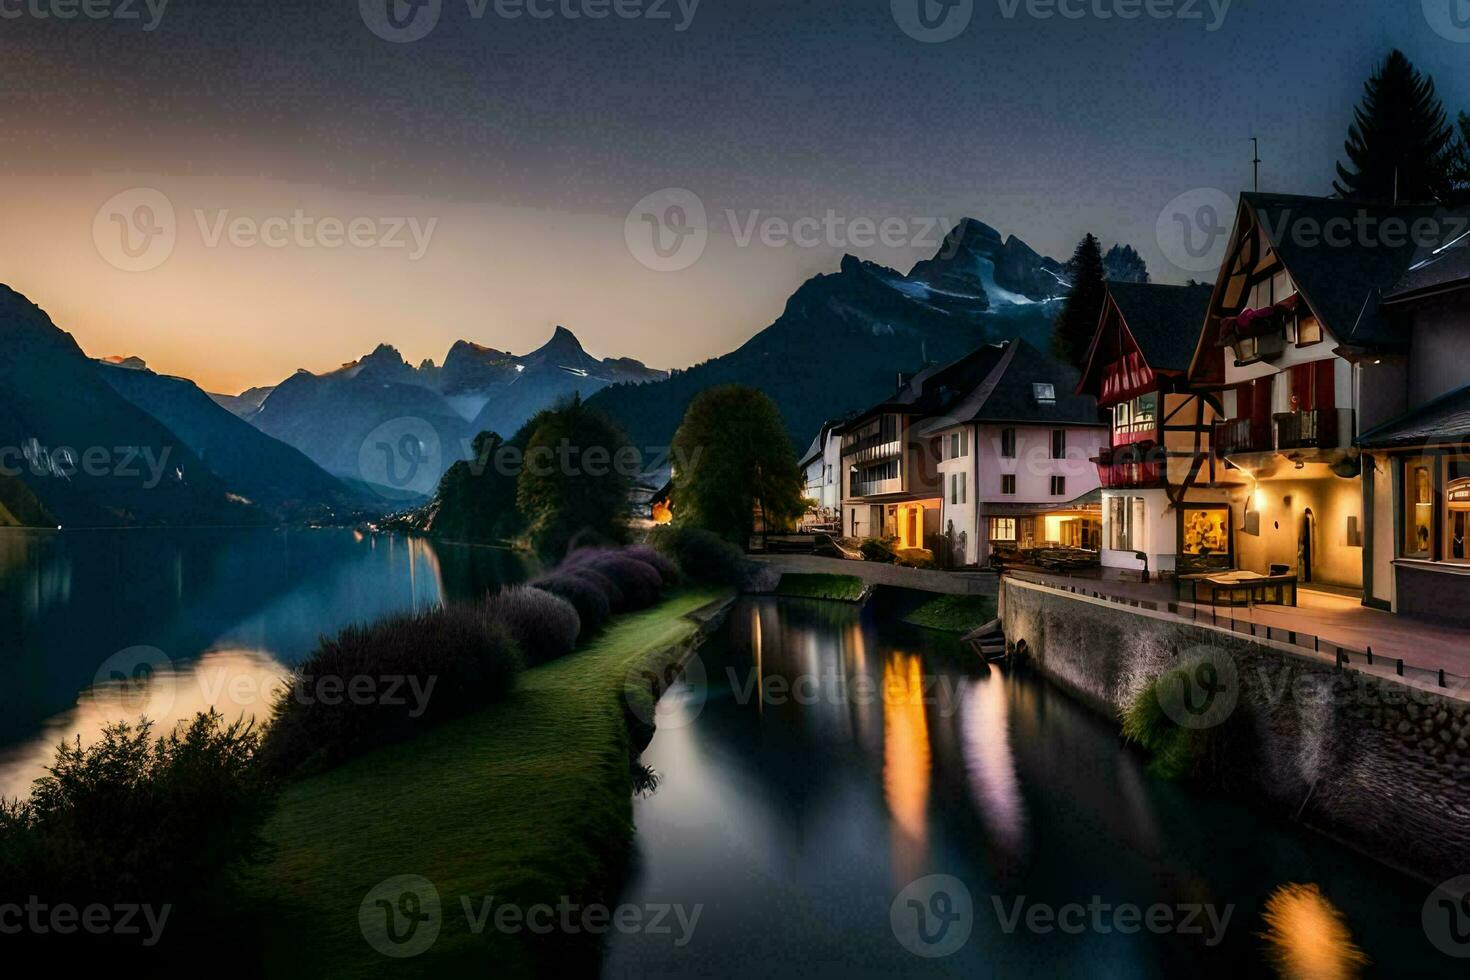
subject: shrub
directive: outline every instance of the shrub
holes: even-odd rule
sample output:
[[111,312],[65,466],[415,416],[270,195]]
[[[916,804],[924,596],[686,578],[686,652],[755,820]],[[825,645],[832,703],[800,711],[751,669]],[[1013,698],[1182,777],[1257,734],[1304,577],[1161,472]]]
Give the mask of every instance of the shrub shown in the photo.
[[671,559],[650,545],[646,544],[640,544],[623,549],[625,554],[649,565],[659,572],[665,586],[672,586],[677,584],[679,580],[679,570],[677,564]]
[[583,564],[574,566],[563,565],[556,574],[574,576],[587,582],[603,593],[609,603],[610,611],[618,611],[625,607],[626,599],[620,586],[606,573],[589,565]]
[[865,560],[874,562],[887,563],[893,563],[897,561],[897,555],[884,541],[874,538],[862,540],[859,550]]
[[1208,753],[1211,734],[1209,730],[1185,728],[1178,725],[1169,717],[1159,698],[1160,688],[1167,684],[1179,684],[1182,673],[1178,667],[1160,675],[1138,694],[1122,714],[1122,733],[1127,740],[1140,745],[1152,755],[1149,765],[1150,772],[1160,778],[1174,780],[1200,777]]
[[926,549],[901,549],[894,552],[898,564],[907,567],[926,569],[932,569],[937,567],[933,552]]
[[579,612],[568,600],[545,590],[523,586],[504,589],[489,600],[485,611],[489,618],[501,624],[518,647],[527,666],[539,665],[567,655],[575,649],[581,627]]
[[622,594],[623,600],[618,606],[620,610],[631,611],[646,608],[657,601],[663,590],[663,578],[655,568],[620,551],[587,549],[570,554],[563,566],[577,571],[592,570],[610,578]]
[[675,562],[684,576],[692,580],[713,584],[741,586],[749,577],[749,563],[740,549],[711,532],[687,526],[657,528],[652,537],[652,545]]
[[504,627],[490,619],[483,604],[443,607],[424,614],[392,617],[367,627],[350,626],[333,639],[324,639],[314,654],[289,675],[287,687],[277,698],[261,752],[268,771],[279,774],[327,768],[368,749],[410,736],[415,730],[505,696],[522,666],[521,656]]
[[[254,763],[262,740],[250,723],[225,724],[219,714],[210,711],[155,740],[151,722],[109,725],[93,745],[61,743],[47,777],[37,781],[29,801],[0,802],[0,879],[8,896],[33,895],[48,903],[173,903],[193,909],[195,899],[213,892],[219,879],[259,852],[259,832],[274,803],[273,786]],[[87,940],[85,935],[63,937],[63,944]]]
[[581,635],[585,636],[602,627],[611,616],[612,605],[606,591],[588,576],[566,572],[548,575],[533,582],[532,587],[565,600],[573,606],[580,620]]

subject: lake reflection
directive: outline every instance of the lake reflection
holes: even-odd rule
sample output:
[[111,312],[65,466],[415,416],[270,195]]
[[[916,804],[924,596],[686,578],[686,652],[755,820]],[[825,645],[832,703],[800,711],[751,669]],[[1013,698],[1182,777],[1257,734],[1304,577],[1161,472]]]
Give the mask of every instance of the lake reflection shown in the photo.
[[106,723],[148,716],[160,731],[213,705],[228,719],[251,716],[269,702],[282,673],[309,654],[321,637],[353,623],[469,598],[529,575],[524,559],[515,553],[339,529],[78,532],[0,531],[0,615],[5,625],[0,647],[8,677],[0,689],[0,796],[26,795],[61,738],[91,741]]
[[[1374,962],[1419,975],[1442,973],[1445,966],[1417,923],[1425,889],[1328,841],[1242,805],[1155,781],[1107,720],[1098,718],[1038,679],[1001,672],[979,673],[947,637],[901,626],[843,604],[754,598],[735,607],[725,630],[703,649],[691,683],[676,684],[660,706],[658,731],[643,758],[662,776],[657,792],[635,803],[637,855],[621,903],[702,908],[693,936],[610,933],[602,973],[611,978],[762,977],[1138,977],[1279,975],[1282,944],[1310,945],[1331,920]],[[894,898],[910,883],[935,873],[959,878],[973,899],[968,938],[952,955],[923,959],[899,944],[892,922]],[[1016,908],[1166,907],[1179,922],[1194,907],[1204,933],[1110,928],[1036,932],[1010,918]],[[1268,924],[1268,899],[1289,882],[1310,882],[1323,902]],[[1223,921],[1217,934],[1209,926],[1206,905]]]

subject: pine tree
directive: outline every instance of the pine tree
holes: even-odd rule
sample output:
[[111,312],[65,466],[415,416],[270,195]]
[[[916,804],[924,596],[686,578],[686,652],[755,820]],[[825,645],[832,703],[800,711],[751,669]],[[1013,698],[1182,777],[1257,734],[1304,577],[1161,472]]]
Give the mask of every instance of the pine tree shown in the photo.
[[1145,259],[1129,245],[1119,243],[1114,245],[1103,258],[1103,263],[1107,280],[1115,282],[1150,283],[1150,278]]
[[1453,135],[1432,78],[1422,76],[1402,52],[1395,49],[1366,83],[1364,99],[1356,110],[1345,148],[1350,166],[1338,163],[1339,180],[1333,186],[1346,199],[1377,202],[1440,200],[1450,192],[1446,153]]
[[1105,275],[1100,242],[1089,232],[1078,245],[1067,267],[1072,287],[1054,324],[1052,343],[1053,353],[1057,359],[1081,369],[1102,312],[1105,294]]

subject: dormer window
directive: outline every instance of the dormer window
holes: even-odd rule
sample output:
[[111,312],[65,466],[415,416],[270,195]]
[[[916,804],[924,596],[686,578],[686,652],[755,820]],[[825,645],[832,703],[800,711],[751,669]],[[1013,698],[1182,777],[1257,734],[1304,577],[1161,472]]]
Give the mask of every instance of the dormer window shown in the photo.
[[1048,405],[1056,404],[1055,388],[1053,384],[1045,383],[1033,383],[1033,391],[1035,399],[1039,404]]

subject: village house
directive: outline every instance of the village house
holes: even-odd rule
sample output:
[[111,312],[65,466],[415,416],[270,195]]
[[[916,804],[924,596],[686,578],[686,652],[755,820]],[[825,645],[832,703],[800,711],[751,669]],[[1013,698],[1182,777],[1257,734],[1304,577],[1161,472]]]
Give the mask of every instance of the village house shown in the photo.
[[1102,489],[1102,565],[1108,569],[1150,574],[1231,569],[1234,556],[1223,470],[1211,454],[1210,441],[1220,408],[1211,398],[1189,387],[1188,368],[1210,300],[1211,287],[1109,282],[1103,309],[1076,391],[1096,399],[1109,419],[1108,439],[1094,459]]
[[947,548],[940,561],[962,567],[985,562],[993,550],[1051,546],[1097,549],[1101,531],[1096,472],[1087,462],[1107,438],[1094,401],[1074,393],[1076,372],[1058,364],[1023,340],[983,346],[952,363],[905,378],[892,398],[863,412],[841,427],[843,533],[847,536],[893,538],[901,550]]
[[[1223,415],[1214,435],[1215,455],[1241,477],[1230,493],[1230,525],[1235,533],[1234,567],[1259,573],[1295,576],[1300,585],[1367,599],[1373,596],[1372,478],[1364,479],[1358,436],[1402,413],[1409,403],[1412,332],[1385,302],[1412,264],[1416,250],[1409,231],[1432,213],[1425,207],[1398,205],[1366,205],[1341,200],[1269,194],[1244,194],[1241,199],[1226,256],[1190,368],[1190,383],[1218,399]],[[1421,349],[1422,356],[1444,357],[1452,350],[1434,345]]]

